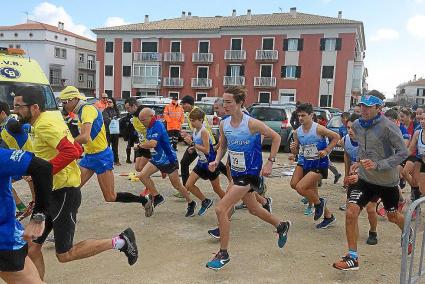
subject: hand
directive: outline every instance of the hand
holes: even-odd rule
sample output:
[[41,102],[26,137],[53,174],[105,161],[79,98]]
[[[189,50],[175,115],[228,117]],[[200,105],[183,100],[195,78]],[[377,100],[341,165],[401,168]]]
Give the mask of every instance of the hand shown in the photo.
[[357,174],[354,174],[347,177],[348,186],[349,185],[350,185],[354,184],[358,182],[358,178],[359,179]]
[[295,155],[293,154],[289,154],[288,156],[288,160],[291,161],[295,161]]
[[290,148],[291,152],[295,154],[297,151],[297,146],[295,142],[291,142],[290,144]]
[[375,170],[377,166],[376,163],[369,159],[365,159],[360,161],[361,165],[367,170]]
[[187,149],[189,154],[192,154],[193,153],[195,149],[194,146],[192,146]]
[[325,149],[318,152],[320,158],[326,157],[328,154],[327,150]]
[[147,147],[146,143],[142,143],[138,145],[139,147],[145,149],[149,149],[149,147]]
[[185,131],[181,131],[180,134],[183,139],[187,136],[188,136],[188,133]]
[[359,169],[360,164],[356,162],[357,163],[353,163],[350,168],[350,175],[353,174],[357,173],[358,171],[358,167]]
[[343,182],[343,186],[345,186],[349,185],[349,176],[345,176]]
[[31,242],[41,236],[44,230],[45,224],[45,222],[44,221],[40,223],[30,220],[26,227],[23,235],[23,239],[28,242]]
[[261,173],[261,175],[266,177],[270,176],[270,175],[272,172],[273,163],[271,161],[267,160],[266,164],[263,167]]
[[138,150],[140,147],[141,149],[140,144],[141,143],[138,144],[134,146],[134,150]]
[[218,164],[218,162],[214,161],[212,162],[210,162],[208,166],[209,171],[214,172],[216,171]]
[[190,135],[186,135],[184,138],[184,140],[187,144],[191,144],[192,143],[192,139]]
[[344,141],[345,140],[341,139],[337,142],[337,146],[343,147],[344,145]]
[[32,177],[30,176],[23,176],[22,178],[27,182],[31,182],[32,181]]

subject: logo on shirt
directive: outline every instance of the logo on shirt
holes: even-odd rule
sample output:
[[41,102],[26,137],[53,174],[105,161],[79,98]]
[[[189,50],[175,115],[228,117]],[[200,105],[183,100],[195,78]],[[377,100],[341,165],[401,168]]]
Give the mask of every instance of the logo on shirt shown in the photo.
[[11,160],[15,162],[20,162],[22,157],[25,153],[25,151],[19,150],[15,150],[17,151],[13,151],[10,157],[10,161]]
[[20,77],[21,75],[19,71],[13,68],[9,67],[3,67],[5,68],[0,68],[0,75],[8,79],[15,79]]

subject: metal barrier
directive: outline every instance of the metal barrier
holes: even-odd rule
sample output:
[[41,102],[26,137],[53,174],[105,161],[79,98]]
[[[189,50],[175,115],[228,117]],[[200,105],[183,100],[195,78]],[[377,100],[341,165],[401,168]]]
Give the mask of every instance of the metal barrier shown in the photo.
[[[418,283],[422,277],[425,277],[425,270],[423,266],[424,262],[425,236],[422,230],[422,238],[420,250],[420,258],[415,260],[416,250],[416,238],[419,230],[423,229],[424,222],[421,222],[422,220],[420,212],[421,205],[425,203],[425,196],[411,203],[405,215],[405,220],[404,227],[402,235],[402,256],[401,261],[400,284],[411,284]],[[414,222],[413,234],[412,239],[413,243],[411,256],[408,253],[409,237],[412,223],[412,218],[413,212],[416,212],[416,218],[413,222]],[[416,272],[413,272],[415,262],[419,262],[419,266]]]

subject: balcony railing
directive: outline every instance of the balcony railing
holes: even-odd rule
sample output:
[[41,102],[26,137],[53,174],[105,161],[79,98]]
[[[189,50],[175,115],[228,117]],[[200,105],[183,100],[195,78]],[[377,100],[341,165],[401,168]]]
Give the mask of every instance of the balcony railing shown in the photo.
[[272,88],[276,87],[276,77],[254,77],[254,87],[259,87]]
[[79,62],[79,65],[78,66],[80,69],[95,70],[95,64],[91,61],[87,61],[89,62]]
[[261,61],[277,61],[278,59],[278,51],[276,50],[256,50],[256,60]]
[[184,82],[183,78],[178,78],[167,77],[163,78],[163,86],[166,87],[180,88],[183,87],[183,82]]
[[180,52],[168,52],[164,53],[164,61],[166,62],[179,63],[184,62],[184,54]]
[[245,77],[241,76],[224,76],[223,85],[226,86],[230,86],[245,85]]
[[212,79],[204,78],[192,78],[192,80],[191,84],[192,88],[204,89],[208,89],[212,88]]
[[193,53],[192,56],[192,62],[195,63],[212,63],[213,61],[213,54],[211,53]]
[[224,59],[228,61],[245,61],[246,59],[246,51],[244,50],[225,50]]
[[95,89],[94,84],[94,82],[90,81],[79,81],[78,84],[78,88],[81,89]]
[[161,79],[158,77],[147,77],[133,76],[132,79],[133,86],[137,88],[158,88],[160,87]]
[[140,62],[157,62],[161,61],[161,53],[153,52],[135,52],[133,55],[133,61]]

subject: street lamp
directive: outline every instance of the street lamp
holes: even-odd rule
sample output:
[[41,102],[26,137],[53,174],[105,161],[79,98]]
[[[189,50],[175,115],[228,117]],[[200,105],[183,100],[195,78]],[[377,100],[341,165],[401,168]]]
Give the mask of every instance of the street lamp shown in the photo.
[[326,81],[327,85],[327,97],[326,104],[328,105],[325,105],[330,107],[331,106],[330,93],[330,85],[332,81],[331,79],[327,79]]

